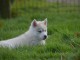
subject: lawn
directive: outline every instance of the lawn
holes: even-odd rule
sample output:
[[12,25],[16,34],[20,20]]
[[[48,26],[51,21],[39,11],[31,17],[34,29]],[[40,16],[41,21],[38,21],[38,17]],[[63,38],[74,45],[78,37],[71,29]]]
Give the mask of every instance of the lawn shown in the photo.
[[[70,5],[68,4],[67,6],[64,2],[64,4],[58,3],[49,2],[45,2],[45,0],[39,0],[41,1],[36,0],[32,1],[34,0],[25,0],[25,3],[24,0],[17,0],[15,1],[14,2],[11,7],[12,14],[12,18],[10,19],[4,19],[0,18],[0,40],[3,40],[15,37],[27,31],[33,19],[42,20],[44,20],[46,17],[48,20],[48,39],[46,39],[46,45],[44,46],[37,46],[29,47],[27,46],[21,47],[14,49],[9,49],[0,47],[0,60],[80,60],[80,17],[79,10],[78,6]],[[17,1],[17,3],[15,2]]]

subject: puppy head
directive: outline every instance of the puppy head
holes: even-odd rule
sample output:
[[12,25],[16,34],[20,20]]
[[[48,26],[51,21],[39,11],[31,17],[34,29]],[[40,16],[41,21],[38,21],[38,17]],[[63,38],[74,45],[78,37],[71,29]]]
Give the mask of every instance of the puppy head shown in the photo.
[[30,29],[33,30],[33,32],[38,39],[41,40],[45,40],[47,37],[47,18],[43,21],[36,21],[36,19],[34,19],[31,25],[32,28]]

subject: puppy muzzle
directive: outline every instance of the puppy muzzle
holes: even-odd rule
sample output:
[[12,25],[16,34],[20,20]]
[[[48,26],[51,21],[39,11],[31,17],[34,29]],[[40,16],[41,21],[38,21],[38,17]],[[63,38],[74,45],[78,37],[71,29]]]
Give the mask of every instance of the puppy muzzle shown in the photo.
[[45,34],[43,39],[44,41],[47,37],[47,34],[46,36]]

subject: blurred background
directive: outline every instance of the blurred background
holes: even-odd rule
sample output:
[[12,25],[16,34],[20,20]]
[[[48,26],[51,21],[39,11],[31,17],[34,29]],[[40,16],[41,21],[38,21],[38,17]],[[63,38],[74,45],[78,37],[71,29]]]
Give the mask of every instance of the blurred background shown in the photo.
[[32,13],[33,15],[35,11],[35,14],[38,13],[36,11],[38,11],[44,13],[47,11],[59,13],[62,12],[60,13],[65,12],[69,12],[67,13],[73,12],[77,12],[78,13],[80,9],[79,10],[80,2],[79,0],[39,0],[41,1],[37,0],[32,1],[34,0],[0,0],[0,13],[1,17],[6,18],[11,18],[16,16],[17,18],[17,15],[28,14],[29,12],[34,12]]

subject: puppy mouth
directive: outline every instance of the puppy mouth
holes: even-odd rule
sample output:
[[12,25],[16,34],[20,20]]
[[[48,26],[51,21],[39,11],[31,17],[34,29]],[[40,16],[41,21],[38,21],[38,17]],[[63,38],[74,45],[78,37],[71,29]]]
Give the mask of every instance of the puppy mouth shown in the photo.
[[45,39],[43,38],[43,40],[47,40]]

